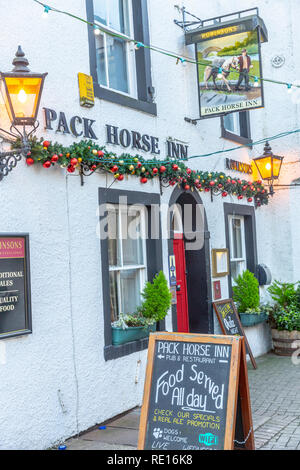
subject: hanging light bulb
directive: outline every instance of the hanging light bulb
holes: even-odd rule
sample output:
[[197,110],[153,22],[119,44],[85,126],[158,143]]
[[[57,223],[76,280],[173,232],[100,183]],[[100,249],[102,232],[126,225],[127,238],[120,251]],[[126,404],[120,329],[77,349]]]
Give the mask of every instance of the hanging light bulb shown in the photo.
[[136,42],[134,46],[135,50],[139,50],[142,46],[143,48],[143,44],[139,42]]
[[259,87],[259,81],[258,77],[255,77],[254,80],[254,87],[257,87],[255,88]]
[[222,79],[223,77],[223,71],[221,67],[219,67],[217,78]]
[[94,25],[94,34],[96,35],[100,35],[101,33],[101,31],[98,26],[97,28],[97,25]]
[[291,94],[293,90],[292,89],[292,84],[287,84],[287,93],[290,94]]
[[19,92],[17,98],[18,96],[18,101],[23,104],[25,104],[27,100],[27,95],[24,89],[21,89]]
[[48,18],[49,11],[51,10],[51,7],[50,7],[46,5],[44,7],[44,11],[42,15],[42,16],[44,19]]

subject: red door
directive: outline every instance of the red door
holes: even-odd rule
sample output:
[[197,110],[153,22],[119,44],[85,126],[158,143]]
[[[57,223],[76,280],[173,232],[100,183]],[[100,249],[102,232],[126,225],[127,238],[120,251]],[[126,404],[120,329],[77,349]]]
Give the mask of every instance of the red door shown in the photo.
[[189,331],[188,309],[187,292],[186,274],[185,251],[184,244],[183,235],[176,234],[173,242],[173,246],[175,258],[176,267],[177,295],[177,331],[183,333],[188,333]]

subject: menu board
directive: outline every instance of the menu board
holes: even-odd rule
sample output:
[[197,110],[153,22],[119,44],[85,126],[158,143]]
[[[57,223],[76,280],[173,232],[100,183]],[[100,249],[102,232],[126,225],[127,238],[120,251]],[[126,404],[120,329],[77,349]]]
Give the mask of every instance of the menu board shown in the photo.
[[24,236],[0,236],[0,338],[29,333],[31,332],[30,292],[29,285],[28,244],[28,238],[25,234]]
[[225,300],[219,301],[213,304],[222,332],[226,335],[237,335],[245,337],[245,341],[246,351],[250,358],[254,369],[256,369],[257,365],[253,355],[242,325],[236,308],[234,303],[232,299]]
[[157,333],[150,336],[149,344],[148,359],[144,397],[140,426],[139,449],[156,450],[213,450],[234,449],[235,421],[237,405],[239,360],[241,351],[242,338],[225,336],[170,333]]

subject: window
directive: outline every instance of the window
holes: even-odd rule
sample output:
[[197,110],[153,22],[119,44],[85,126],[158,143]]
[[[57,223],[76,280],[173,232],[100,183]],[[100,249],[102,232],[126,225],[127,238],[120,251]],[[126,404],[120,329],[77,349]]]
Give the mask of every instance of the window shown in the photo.
[[[107,33],[96,34],[96,49],[97,75],[99,83],[103,86],[136,97],[136,85],[135,74],[131,73],[135,70],[135,53],[134,44],[129,41],[134,39],[133,30],[131,5],[131,1],[127,0],[94,0],[94,21],[106,29]],[[118,34],[123,38],[113,37],[109,32]]]
[[247,269],[246,251],[245,236],[245,225],[243,216],[239,216],[229,215],[229,230],[230,252],[230,260],[231,272],[232,284],[234,284],[234,279],[244,271]]
[[110,309],[112,322],[118,320],[120,313],[134,313],[141,302],[141,295],[147,276],[146,265],[145,224],[145,208],[133,206],[131,207],[113,205],[109,204],[107,208],[108,214],[108,248],[110,288]]
[[152,86],[151,73],[150,50],[143,47],[136,51],[133,41],[150,44],[148,24],[147,0],[87,0],[87,17],[89,22],[99,25],[100,30],[95,35],[95,29],[89,25],[89,38],[91,73],[94,83],[95,96],[110,101],[156,115],[156,106],[153,102],[153,96],[154,90]]
[[224,115],[221,119],[221,123],[222,137],[242,144],[248,143],[252,143],[251,137],[250,122],[250,118],[248,110],[243,112],[239,112],[231,113]]

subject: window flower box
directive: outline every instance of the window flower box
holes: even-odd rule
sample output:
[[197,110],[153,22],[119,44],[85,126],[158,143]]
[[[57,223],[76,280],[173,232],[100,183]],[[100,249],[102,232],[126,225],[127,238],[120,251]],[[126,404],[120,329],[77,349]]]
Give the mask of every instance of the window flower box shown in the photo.
[[239,314],[241,322],[243,327],[249,327],[254,326],[258,324],[262,323],[268,320],[268,316],[267,314],[262,312],[263,313],[257,314],[241,313]]
[[122,327],[118,327],[112,326],[112,344],[116,346],[130,342],[139,340],[148,337],[150,333],[156,331],[156,323],[147,327],[146,328],[142,326],[138,327],[128,327],[124,330]]

